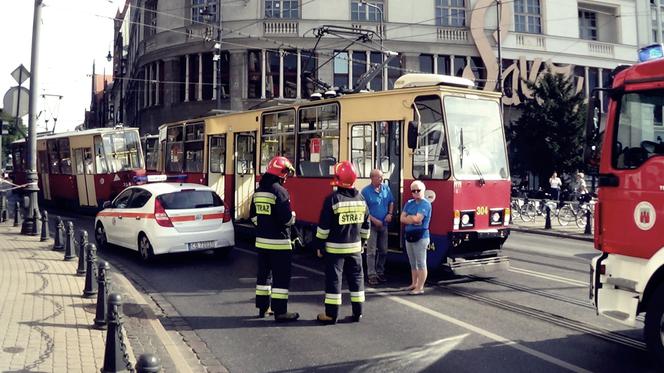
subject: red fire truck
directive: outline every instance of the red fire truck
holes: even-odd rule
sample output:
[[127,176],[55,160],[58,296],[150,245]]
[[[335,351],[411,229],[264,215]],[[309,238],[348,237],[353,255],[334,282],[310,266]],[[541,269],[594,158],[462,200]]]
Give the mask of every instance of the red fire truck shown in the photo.
[[[602,253],[591,261],[590,295],[599,314],[629,325],[634,325],[638,314],[645,313],[645,340],[658,365],[664,368],[664,120],[664,49],[662,45],[653,45],[639,50],[639,64],[614,69],[610,88],[596,90],[591,98],[586,133],[586,161],[599,167],[599,201],[596,205],[594,245]],[[606,121],[601,118],[602,100],[606,105]]]

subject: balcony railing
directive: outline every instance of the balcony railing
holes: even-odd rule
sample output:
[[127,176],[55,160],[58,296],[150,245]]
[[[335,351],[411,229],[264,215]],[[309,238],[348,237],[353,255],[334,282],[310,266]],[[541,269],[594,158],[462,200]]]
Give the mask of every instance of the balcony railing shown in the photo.
[[613,57],[614,55],[614,47],[612,44],[596,42],[588,42],[588,52],[592,55],[600,56]]
[[455,41],[468,42],[468,30],[461,28],[442,28],[438,27],[437,30],[437,40],[442,41]]
[[264,28],[264,35],[274,35],[295,36],[299,36],[298,30],[299,22],[290,20],[265,20],[263,24]]
[[545,37],[540,35],[520,34],[516,34],[516,45],[523,48],[544,50],[546,48],[545,41]]

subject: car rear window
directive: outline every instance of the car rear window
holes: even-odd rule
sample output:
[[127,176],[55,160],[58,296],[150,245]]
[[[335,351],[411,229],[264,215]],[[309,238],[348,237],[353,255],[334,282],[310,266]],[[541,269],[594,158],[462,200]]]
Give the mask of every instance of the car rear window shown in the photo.
[[214,191],[209,191],[185,190],[187,191],[182,191],[165,194],[158,197],[164,209],[189,209],[213,207],[219,207],[224,205],[220,197]]

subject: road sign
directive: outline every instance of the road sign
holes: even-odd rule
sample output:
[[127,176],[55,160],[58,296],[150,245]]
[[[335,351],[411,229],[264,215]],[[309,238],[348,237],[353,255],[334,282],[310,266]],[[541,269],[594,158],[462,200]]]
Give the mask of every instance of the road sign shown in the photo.
[[[17,107],[18,105],[18,117],[22,117],[28,114],[29,104],[29,90],[24,87],[20,87],[16,86],[10,88],[5,94],[3,99],[4,109],[5,112],[13,117],[17,116]],[[19,101],[19,94],[20,96],[20,104]]]
[[16,68],[11,74],[12,76],[17,82],[20,85],[31,76],[28,70],[22,64]]

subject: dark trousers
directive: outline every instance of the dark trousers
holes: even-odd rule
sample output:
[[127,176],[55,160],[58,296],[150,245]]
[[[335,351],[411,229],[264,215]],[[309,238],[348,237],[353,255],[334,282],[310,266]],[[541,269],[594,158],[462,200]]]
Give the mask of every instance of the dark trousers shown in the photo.
[[342,276],[345,275],[351,295],[352,313],[356,316],[362,315],[362,305],[364,301],[364,288],[362,260],[361,253],[345,254],[335,254],[325,253],[325,271],[326,275],[325,282],[326,289],[325,308],[326,315],[335,319],[338,318],[338,313],[341,302],[341,286]]
[[[267,310],[272,302],[272,309],[275,314],[282,314],[287,312],[288,292],[291,276],[291,266],[292,250],[273,250],[257,248],[258,258],[256,301],[256,307],[260,309]],[[260,289],[270,285],[269,281],[270,273],[272,273],[272,280],[271,289],[267,291]]]

